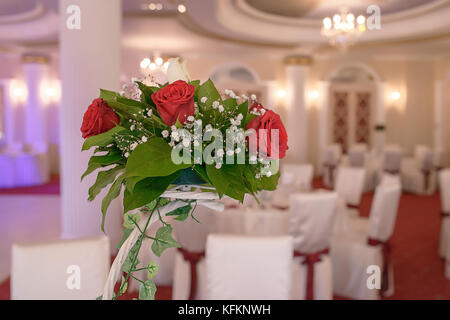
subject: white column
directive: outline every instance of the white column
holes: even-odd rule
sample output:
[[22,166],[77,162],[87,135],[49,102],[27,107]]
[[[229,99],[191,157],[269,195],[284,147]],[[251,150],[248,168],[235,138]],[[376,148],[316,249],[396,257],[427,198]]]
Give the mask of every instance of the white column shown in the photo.
[[289,161],[304,163],[308,161],[307,152],[307,131],[305,90],[311,58],[304,56],[290,56],[284,60],[286,67],[286,83],[287,95],[286,99],[287,121],[288,143],[289,147],[288,156]]
[[7,147],[11,147],[15,145],[16,140],[15,139],[15,123],[14,104],[13,100],[11,96],[11,90],[12,80],[4,80],[0,83],[3,88],[3,125],[4,123],[3,130],[4,138],[6,142]]
[[[103,88],[117,91],[120,86],[121,0],[60,0],[59,4],[61,20],[60,31],[60,54],[62,97],[60,114],[62,193],[62,237],[69,238],[87,236],[101,233],[101,200],[108,189],[103,190],[94,202],[88,202],[88,189],[95,180],[95,174],[88,177],[81,183],[80,178],[88,163],[90,152],[80,152],[83,141],[80,130],[84,113],[91,102],[99,96],[99,89]],[[106,234],[112,238],[112,244],[116,245],[120,236],[121,206],[118,200],[111,204],[106,221]],[[69,29],[65,23],[74,13],[66,13],[68,6],[78,5],[81,16],[80,29]]]
[[320,115],[318,131],[319,140],[319,146],[318,150],[319,154],[317,158],[318,160],[317,166],[319,174],[321,174],[323,169],[322,164],[324,160],[323,157],[325,148],[328,144],[329,134],[329,116],[330,86],[330,82],[326,81],[321,81],[323,82],[319,82],[319,101]]
[[445,93],[444,88],[445,88],[444,84],[445,83],[441,80],[435,82],[434,99],[434,148],[437,150],[444,150],[443,136],[444,138],[444,127],[445,121],[443,120],[444,114],[443,110],[444,110]]
[[[383,125],[386,127],[386,121],[385,98],[385,82],[378,82],[376,88],[376,108],[375,121],[375,125]],[[386,128],[382,131],[375,130],[374,135],[374,145],[377,152],[380,155],[383,150],[385,145],[386,135]]]
[[45,118],[46,107],[41,97],[41,86],[46,81],[48,74],[48,66],[49,60],[46,56],[32,55],[24,55],[22,59],[23,65],[24,76],[28,92],[25,107],[25,137],[24,141],[26,145],[32,146],[37,144],[46,143],[46,123]]

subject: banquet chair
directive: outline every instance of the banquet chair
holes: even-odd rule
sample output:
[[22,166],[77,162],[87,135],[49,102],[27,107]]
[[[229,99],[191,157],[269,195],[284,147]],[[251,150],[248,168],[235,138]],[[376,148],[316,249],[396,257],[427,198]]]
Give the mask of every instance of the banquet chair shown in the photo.
[[338,167],[341,159],[342,153],[342,148],[340,144],[331,144],[325,148],[323,155],[323,183],[328,187],[332,188],[334,185],[336,170]]
[[441,209],[441,226],[440,233],[439,254],[441,258],[447,259],[447,261],[450,261],[450,169],[440,170],[439,179],[440,187]]
[[313,177],[313,172],[314,170],[312,164],[284,164],[281,168],[280,185],[286,185],[290,187],[294,192],[307,192],[311,190],[311,186]]
[[173,221],[175,237],[182,247],[177,249],[175,253],[172,298],[175,300],[195,300],[193,299],[201,300],[206,299],[206,289],[205,262],[204,260],[207,236],[211,232],[214,225],[215,215],[211,210],[205,207],[200,206],[194,211],[194,215],[198,222],[191,218],[183,222]]
[[403,153],[400,147],[396,145],[390,145],[385,148],[383,153],[382,168],[382,173],[397,174],[399,174],[401,169],[401,165],[403,154]]
[[393,293],[393,273],[390,257],[390,250],[389,241],[394,229],[401,192],[399,177],[396,183],[380,183],[376,190],[369,218],[355,217],[351,219],[348,233],[333,235],[331,246],[331,254],[333,270],[333,283],[334,293],[343,297],[365,300],[370,299],[378,299],[380,295],[389,296]]
[[336,181],[335,190],[340,198],[344,199],[347,205],[352,208],[356,208],[360,205],[361,197],[363,192],[366,170],[361,168],[343,167],[339,167]]
[[367,151],[367,144],[361,143],[357,144],[355,144],[351,146],[348,152],[348,157],[349,165],[352,167],[365,167],[366,163]]
[[333,192],[319,192],[321,193],[297,194],[291,196],[290,216],[289,233],[293,236],[294,254],[294,259],[292,269],[292,276],[293,280],[291,298],[295,300],[302,299],[308,299],[327,300],[333,298],[332,277],[332,271],[331,260],[329,256],[329,250],[332,233],[337,201],[337,194]]
[[309,192],[312,186],[313,172],[314,170],[312,164],[286,164],[281,167],[281,173],[279,183],[276,190],[272,192],[272,197],[271,202],[273,207],[285,209],[289,206],[289,198],[291,194],[298,192]]
[[349,149],[348,154],[348,165],[351,167],[361,168],[365,169],[365,173],[364,186],[363,191],[366,192],[373,191],[376,185],[377,179],[377,166],[374,162],[373,156],[368,152],[367,144],[359,143],[360,144],[355,144]]
[[286,300],[290,298],[291,282],[292,253],[293,251],[292,240],[291,236],[267,237],[256,237],[212,234],[208,236],[206,252],[206,262],[207,298],[215,300]]
[[434,173],[434,167],[433,163],[434,159],[434,155],[431,149],[425,146],[417,146],[415,149],[414,157],[405,159],[402,164],[401,172],[402,184],[403,190],[409,192],[417,194],[429,194],[435,191],[435,184],[433,183],[435,180],[433,173]]
[[110,262],[110,251],[108,238],[103,235],[93,237],[34,244],[14,244],[12,248],[11,291],[11,300],[74,300],[95,299],[101,295],[109,272]]

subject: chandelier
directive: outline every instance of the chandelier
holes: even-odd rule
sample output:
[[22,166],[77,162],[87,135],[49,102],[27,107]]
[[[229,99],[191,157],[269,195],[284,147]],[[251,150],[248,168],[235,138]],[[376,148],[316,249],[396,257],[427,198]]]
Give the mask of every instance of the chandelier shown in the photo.
[[366,19],[363,15],[359,15],[356,19],[354,14],[350,12],[345,8],[341,8],[333,17],[324,17],[322,25],[321,34],[326,37],[331,45],[339,47],[341,49],[345,49],[356,42],[360,36],[360,35],[364,33],[366,29]]

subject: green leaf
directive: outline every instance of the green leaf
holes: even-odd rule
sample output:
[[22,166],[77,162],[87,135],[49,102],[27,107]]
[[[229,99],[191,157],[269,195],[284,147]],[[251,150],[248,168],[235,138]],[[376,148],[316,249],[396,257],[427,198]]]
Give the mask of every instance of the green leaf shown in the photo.
[[156,232],[155,239],[152,245],[152,250],[155,255],[159,257],[160,257],[164,250],[173,247],[178,248],[182,246],[172,237],[172,227],[169,225],[164,225]]
[[186,206],[178,208],[175,210],[166,214],[166,216],[176,216],[175,219],[175,220],[180,221],[185,221],[189,216],[190,210],[191,212],[192,206],[190,205],[186,205]]
[[136,213],[134,214],[125,213],[124,216],[124,222],[123,224],[124,228],[129,229],[133,229],[138,222],[139,224],[140,219],[140,215]]
[[154,105],[154,103],[151,97],[151,95],[160,89],[161,88],[155,87],[151,87],[146,85],[141,82],[136,82],[136,83],[141,91],[142,92],[141,97],[141,101],[149,105]]
[[124,131],[126,129],[120,126],[115,126],[115,127],[108,131],[104,133],[94,136],[87,138],[84,143],[82,147],[82,151],[88,150],[89,149],[94,146],[105,147],[110,144],[114,142],[114,137],[113,139],[114,134]]
[[118,177],[111,187],[108,193],[104,198],[102,201],[101,212],[102,210],[102,221],[101,228],[103,232],[104,230],[104,225],[107,212],[109,206],[112,201],[119,196],[122,188],[122,184],[125,177],[126,176],[122,174],[122,175]]
[[139,300],[155,300],[156,286],[152,280],[146,280],[141,286],[139,292]]
[[123,294],[127,291],[128,285],[127,281],[126,283],[126,279],[122,274],[122,279],[119,292],[118,292],[117,296],[119,296]]
[[152,137],[147,142],[140,145],[131,153],[126,166],[127,177],[135,176],[146,177],[150,177],[167,176],[177,171],[191,166],[191,164],[181,164],[177,165],[172,161],[171,156],[172,148],[162,138]]
[[206,165],[206,171],[210,179],[212,184],[216,189],[220,196],[225,194],[241,202],[243,202],[246,191],[246,187],[244,182],[242,176],[243,165],[222,165],[221,169],[216,169],[214,165]]
[[134,176],[132,177],[128,177],[126,180],[126,187],[128,191],[132,193],[136,184],[141,181],[147,178],[144,177]]
[[126,273],[129,273],[136,269],[136,267],[139,263],[139,259],[137,258],[137,254],[139,249],[141,245],[142,240],[138,239],[135,244],[131,249],[128,254],[122,266],[122,270]]
[[148,265],[147,264],[148,275],[148,279],[152,279],[157,273],[159,269],[159,267],[154,261],[150,261]]
[[147,107],[146,105],[138,101],[121,96],[120,94],[115,92],[102,89],[100,89],[100,97],[106,101],[111,100],[109,101],[114,100],[126,105],[137,107],[141,109],[146,109]]
[[96,300],[103,300],[103,295],[101,295],[97,297]]
[[212,184],[208,176],[206,171],[206,167],[204,166],[195,165],[194,169],[199,175],[203,180],[210,184]]
[[94,184],[90,187],[88,192],[89,196],[88,200],[92,202],[101,191],[104,188],[110,184],[113,183],[116,177],[119,173],[124,171],[124,167],[122,166],[117,166],[113,168],[108,170],[99,172],[97,176],[97,178]]
[[167,190],[168,186],[179,176],[180,172],[177,172],[173,174],[165,177],[158,177],[146,178],[138,182],[134,187],[133,192],[131,192],[127,189],[125,189],[124,196],[124,211],[127,212],[134,209],[139,208],[148,204],[159,197],[163,193]]
[[280,176],[280,172],[276,172],[278,173],[269,177],[264,176],[257,180],[257,185],[259,190],[265,190],[272,191],[276,190],[277,184],[278,186],[278,181]]
[[241,128],[245,128],[248,123],[249,122],[246,122],[248,114],[248,100],[239,105],[238,109],[236,114],[242,114],[244,121],[241,122]]
[[108,153],[106,155],[96,156],[92,156],[89,161],[89,165],[95,164],[99,164],[102,166],[107,166],[113,164],[117,162],[123,158],[122,153],[116,149],[117,150],[112,150]]

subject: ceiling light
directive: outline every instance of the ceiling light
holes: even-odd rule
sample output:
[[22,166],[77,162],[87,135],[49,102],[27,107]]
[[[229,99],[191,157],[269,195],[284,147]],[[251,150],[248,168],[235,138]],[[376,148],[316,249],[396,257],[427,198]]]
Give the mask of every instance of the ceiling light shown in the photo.
[[150,64],[151,62],[149,58],[145,58],[141,61],[140,66],[142,69],[146,69]]
[[185,13],[186,11],[186,6],[182,4],[179,4],[177,8],[179,13]]

